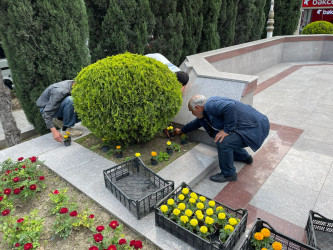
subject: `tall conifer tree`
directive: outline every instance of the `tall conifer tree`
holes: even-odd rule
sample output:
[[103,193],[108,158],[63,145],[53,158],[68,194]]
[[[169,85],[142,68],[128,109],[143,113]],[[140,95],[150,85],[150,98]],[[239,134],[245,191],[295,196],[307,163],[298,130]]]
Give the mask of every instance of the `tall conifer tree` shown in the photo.
[[285,35],[290,35],[294,34],[294,33],[297,28],[300,16],[302,0],[275,0],[274,3],[274,22],[275,20],[273,34],[274,36]]
[[233,45],[235,34],[235,26],[238,8],[238,4],[239,0],[223,0],[222,2],[219,19],[218,20],[218,30],[220,41],[220,46],[221,48]]
[[254,6],[256,6],[256,9],[254,10],[253,19],[253,24],[250,35],[249,40],[249,41],[253,41],[261,39],[262,30],[264,29],[266,22],[266,17],[265,12],[266,8],[266,0],[254,0]]
[[254,16],[256,7],[254,4],[255,0],[239,0],[238,7],[238,12],[236,20],[235,36],[234,40],[234,44],[239,44],[247,42],[251,40],[251,33],[253,29],[254,21]]
[[71,1],[63,0],[16,1],[8,0],[0,0],[0,35],[2,39],[2,45],[5,51],[12,74],[18,97],[29,122],[31,122],[40,133],[47,132],[45,124],[35,103],[42,92],[46,87],[53,83],[67,79],[73,79],[82,68],[88,65],[90,61],[89,52],[87,47],[88,35],[88,25],[85,5],[83,0],[75,0]]

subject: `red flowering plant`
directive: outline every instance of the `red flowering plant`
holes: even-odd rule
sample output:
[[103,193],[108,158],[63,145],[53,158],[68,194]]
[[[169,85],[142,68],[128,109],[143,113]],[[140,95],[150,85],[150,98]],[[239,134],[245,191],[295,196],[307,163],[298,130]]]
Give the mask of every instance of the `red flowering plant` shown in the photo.
[[23,249],[26,250],[35,248],[40,246],[39,241],[40,236],[43,229],[43,221],[45,220],[38,217],[38,210],[33,210],[30,214],[23,217],[14,216],[6,215],[6,219],[0,225],[0,231],[3,237],[3,241],[7,243],[9,247],[11,247],[19,250]]
[[23,199],[27,199],[35,196],[37,192],[43,190],[46,186],[44,182],[45,178],[42,173],[41,164],[35,156],[29,158],[25,159],[21,157],[15,162],[9,159],[5,161],[0,164],[0,194],[6,195],[8,200]]
[[132,249],[130,248],[138,249],[142,249],[142,242],[138,240],[133,240],[129,242],[125,239],[122,233],[123,225],[119,225],[118,221],[112,220],[109,225],[105,227],[102,225],[97,226],[93,231],[92,239],[91,237],[87,242],[91,242],[93,246],[90,247],[89,250],[102,250],[106,249],[109,250]]

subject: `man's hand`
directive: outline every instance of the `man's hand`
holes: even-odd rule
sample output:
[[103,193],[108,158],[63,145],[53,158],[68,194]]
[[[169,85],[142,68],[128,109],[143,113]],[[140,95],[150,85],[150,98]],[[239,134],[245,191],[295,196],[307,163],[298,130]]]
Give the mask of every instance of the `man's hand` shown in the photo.
[[226,133],[222,130],[220,131],[216,134],[214,142],[220,141],[219,142],[221,143],[225,137],[229,135],[229,134]]
[[53,135],[54,140],[58,141],[56,142],[61,142],[61,143],[63,142],[63,138],[60,132],[54,127],[50,129]]
[[181,135],[182,133],[181,129],[177,128],[175,128],[174,131],[174,135]]

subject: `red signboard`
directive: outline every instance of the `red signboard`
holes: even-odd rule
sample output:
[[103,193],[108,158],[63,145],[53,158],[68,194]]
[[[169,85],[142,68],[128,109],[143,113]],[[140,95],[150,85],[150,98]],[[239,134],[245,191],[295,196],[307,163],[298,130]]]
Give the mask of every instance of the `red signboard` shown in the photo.
[[312,11],[311,22],[323,20],[324,21],[332,22],[333,24],[333,9],[313,9]]
[[305,8],[322,7],[333,7],[333,0],[303,0],[302,7]]

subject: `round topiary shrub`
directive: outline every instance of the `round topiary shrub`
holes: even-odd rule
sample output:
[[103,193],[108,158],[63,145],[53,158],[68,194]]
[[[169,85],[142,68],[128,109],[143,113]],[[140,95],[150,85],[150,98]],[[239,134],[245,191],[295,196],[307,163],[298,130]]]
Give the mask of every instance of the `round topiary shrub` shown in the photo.
[[76,78],[72,93],[75,109],[83,123],[91,132],[100,137],[105,138],[117,143],[123,143],[144,142],[149,140],[165,127],[166,127],[179,110],[182,104],[181,90],[181,85],[177,80],[176,74],[170,71],[166,65],[152,58],[130,53],[125,53],[103,59],[83,69]]
[[333,24],[329,22],[325,21],[318,21],[310,23],[302,30],[302,34],[333,34]]

